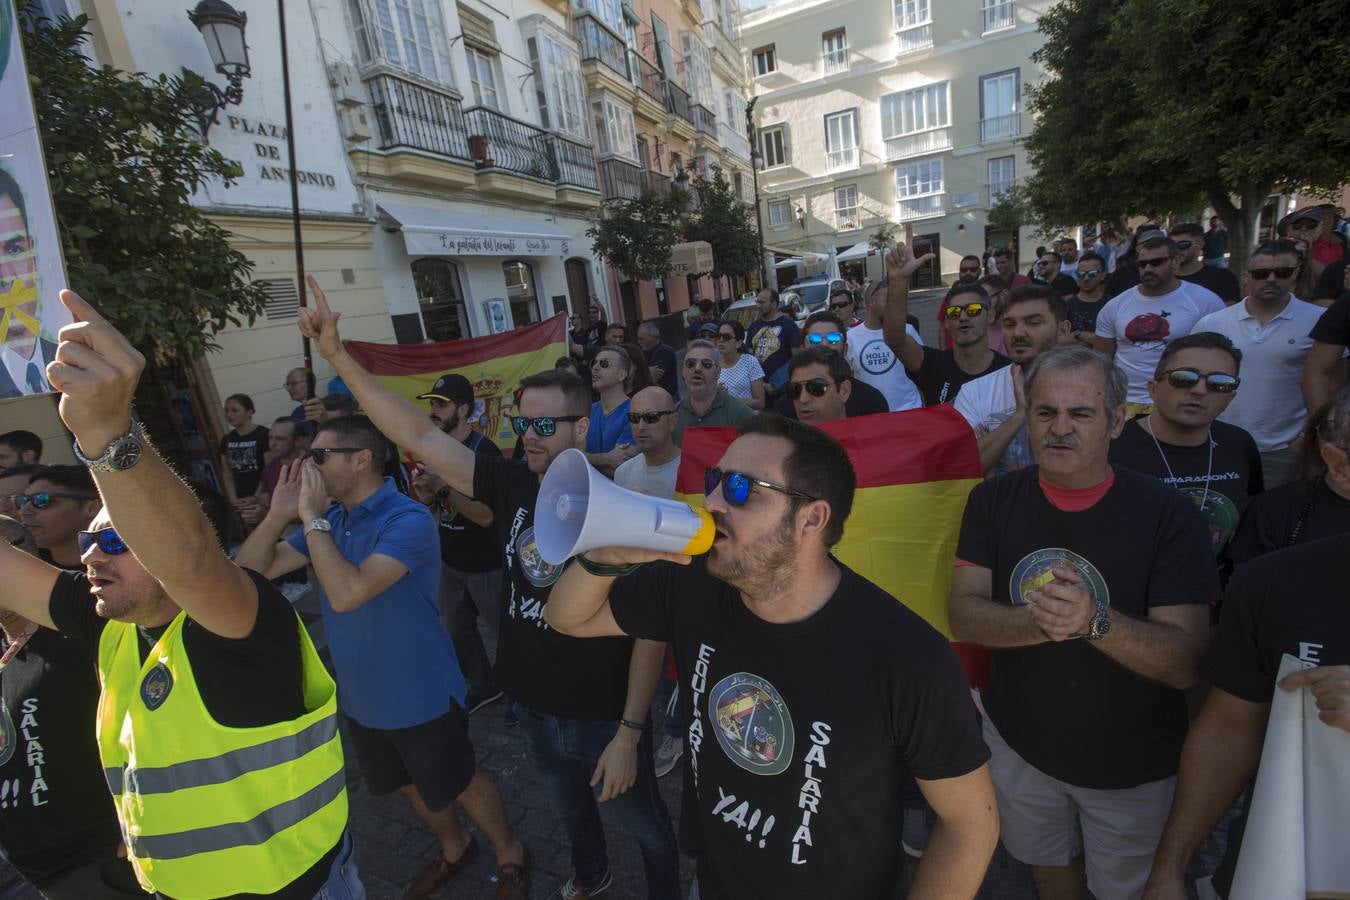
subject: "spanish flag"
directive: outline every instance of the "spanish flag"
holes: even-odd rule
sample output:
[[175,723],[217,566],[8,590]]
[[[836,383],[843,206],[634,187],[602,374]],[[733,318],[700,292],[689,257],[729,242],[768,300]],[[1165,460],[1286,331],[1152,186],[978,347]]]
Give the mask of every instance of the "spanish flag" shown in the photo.
[[[833,551],[838,559],[891,594],[950,638],[946,609],[959,530],[967,495],[982,478],[976,439],[967,423],[951,406],[941,406],[827,422],[821,427],[844,446],[854,466],[858,486],[842,540]],[[704,470],[716,464],[737,434],[736,429],[695,427],[685,430],[676,490],[679,497],[692,505],[702,505]]]
[[464,375],[473,386],[476,404],[473,416],[475,427],[501,447],[514,447],[516,436],[510,426],[518,383],[526,376],[553,368],[556,360],[567,353],[566,315],[558,314],[542,322],[498,334],[447,342],[393,345],[356,341],[345,341],[348,351],[357,362],[386,386],[415,403],[417,395],[427,392],[440,375],[452,372]]

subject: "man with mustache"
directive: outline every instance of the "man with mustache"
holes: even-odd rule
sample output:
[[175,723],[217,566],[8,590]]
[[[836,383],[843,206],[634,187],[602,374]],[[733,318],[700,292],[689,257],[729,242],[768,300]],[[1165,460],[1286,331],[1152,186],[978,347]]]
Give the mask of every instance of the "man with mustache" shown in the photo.
[[1032,866],[1040,900],[1078,900],[1088,887],[1099,900],[1130,900],[1142,891],[1172,798],[1188,716],[1183,691],[1195,683],[1208,632],[1208,605],[1219,593],[1209,533],[1190,499],[1155,479],[1109,464],[1108,447],[1124,426],[1126,385],[1123,373],[1099,352],[1066,346],[1039,355],[1025,376],[1028,430],[1038,465],[984,482],[972,491],[964,514],[948,608],[954,638],[991,648],[991,673],[979,696],[1003,826],[1002,841],[1014,858]]

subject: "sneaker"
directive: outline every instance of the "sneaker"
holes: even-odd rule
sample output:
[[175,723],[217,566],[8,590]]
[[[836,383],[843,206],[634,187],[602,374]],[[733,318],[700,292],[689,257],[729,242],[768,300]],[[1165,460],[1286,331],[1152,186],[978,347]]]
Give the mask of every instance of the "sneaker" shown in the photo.
[[482,696],[472,694],[466,695],[465,706],[467,714],[472,714],[487,706],[501,699],[504,695],[503,691],[498,690],[488,695]]
[[925,850],[930,831],[926,810],[922,808],[916,809],[905,808],[903,816],[902,833],[902,846],[905,853],[914,858],[922,858]]
[[575,876],[571,878],[560,887],[559,894],[564,900],[588,900],[601,894],[611,888],[613,880],[611,872],[607,870],[597,886],[588,889],[577,886]]
[[657,777],[663,777],[675,769],[683,754],[683,742],[681,738],[666,735],[662,737],[654,755],[655,763],[655,773]]

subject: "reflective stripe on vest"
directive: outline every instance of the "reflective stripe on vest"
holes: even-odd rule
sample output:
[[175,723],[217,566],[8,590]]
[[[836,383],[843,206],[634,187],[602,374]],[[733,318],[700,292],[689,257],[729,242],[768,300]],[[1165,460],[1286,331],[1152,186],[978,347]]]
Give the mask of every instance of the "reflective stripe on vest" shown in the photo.
[[339,770],[323,782],[304,794],[266,810],[252,820],[169,834],[151,835],[129,835],[128,848],[135,856],[163,860],[177,859],[235,847],[262,844],[274,835],[299,823],[331,802],[341,793],[345,785],[345,771]]

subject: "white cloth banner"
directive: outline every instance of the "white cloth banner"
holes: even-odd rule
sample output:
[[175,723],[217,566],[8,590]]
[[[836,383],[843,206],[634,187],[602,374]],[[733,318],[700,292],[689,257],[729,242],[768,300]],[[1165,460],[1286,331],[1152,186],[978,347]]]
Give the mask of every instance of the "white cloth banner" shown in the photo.
[[[1288,692],[1275,688],[1259,771],[1251,803],[1251,808],[1229,900],[1304,900],[1308,898],[1350,897],[1350,733],[1320,722],[1315,699],[1308,688]],[[1286,653],[1279,668],[1279,679],[1308,666]]]

